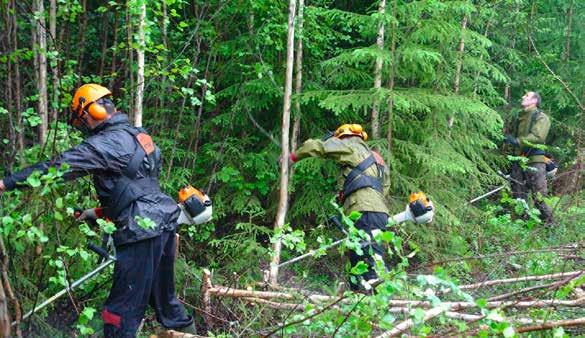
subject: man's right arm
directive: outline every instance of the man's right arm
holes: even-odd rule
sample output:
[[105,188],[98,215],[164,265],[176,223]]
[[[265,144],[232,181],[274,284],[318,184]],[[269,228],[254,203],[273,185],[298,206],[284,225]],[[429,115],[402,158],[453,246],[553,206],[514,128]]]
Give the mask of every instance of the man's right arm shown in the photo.
[[304,142],[303,145],[291,154],[291,160],[296,161],[294,162],[310,157],[317,157],[335,160],[339,160],[340,157],[344,155],[348,155],[352,153],[352,149],[337,138],[330,138],[325,141],[317,139],[310,139]]
[[51,166],[59,168],[64,164],[68,164],[68,168],[62,178],[67,181],[91,174],[97,171],[106,169],[108,164],[103,155],[99,153],[95,147],[87,142],[84,142],[79,145],[68,150],[51,160],[37,163],[18,172],[8,175],[2,180],[3,190],[8,191],[18,188],[20,183],[24,182],[33,172],[38,171],[42,174],[46,174]]

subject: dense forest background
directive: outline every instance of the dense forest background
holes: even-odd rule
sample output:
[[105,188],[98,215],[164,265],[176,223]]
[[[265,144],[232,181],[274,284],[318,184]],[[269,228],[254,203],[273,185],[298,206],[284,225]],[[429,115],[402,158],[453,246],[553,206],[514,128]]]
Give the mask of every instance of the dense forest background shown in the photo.
[[[200,330],[216,336],[278,334],[302,336],[373,336],[396,327],[404,318],[414,318],[413,334],[454,335],[519,334],[517,317],[556,321],[585,317],[583,305],[566,309],[534,306],[524,310],[486,307],[484,301],[507,290],[491,287],[466,293],[456,286],[493,279],[584,270],[584,208],[582,202],[581,163],[585,154],[583,142],[585,78],[585,2],[581,0],[366,1],[302,0],[296,3],[293,94],[289,130],[283,119],[287,54],[289,3],[280,0],[218,1],[146,0],[110,1],[74,0],[1,0],[0,14],[0,141],[1,175],[48,158],[80,142],[81,135],[66,125],[67,109],[78,85],[94,81],[111,89],[118,108],[147,129],[161,148],[165,162],[160,184],[171,197],[187,182],[207,192],[214,201],[214,221],[200,226],[182,226],[177,282],[180,297],[195,314]],[[272,309],[269,304],[215,297],[210,312],[202,310],[200,295],[202,268],[213,270],[214,283],[243,288],[256,287],[271,259],[275,220],[279,206],[281,141],[284,132],[293,151],[305,138],[319,138],[342,123],[362,123],[370,135],[370,145],[378,149],[391,168],[392,193],[388,200],[393,213],[403,211],[409,192],[424,190],[436,206],[436,220],[430,225],[408,224],[392,229],[396,268],[384,291],[374,296],[347,295],[347,303],[302,306],[299,311]],[[58,170],[43,177],[30,177],[31,188],[0,196],[3,286],[11,286],[4,299],[12,320],[96,266],[96,257],[84,248],[88,241],[99,241],[99,231],[72,219],[72,209],[95,207],[98,200],[88,178],[69,184],[60,183]],[[519,98],[532,89],[543,95],[542,107],[552,119],[548,150],[558,162],[561,170],[549,185],[552,194],[546,201],[555,208],[556,226],[544,229],[532,209],[526,211],[504,191],[471,206],[467,201],[505,183],[496,171],[507,171],[511,149],[502,146],[503,135],[519,112]],[[312,158],[298,163],[291,172],[285,230],[277,231],[284,246],[281,261],[343,235],[323,222],[336,208],[329,202],[335,194],[336,164]],[[24,336],[100,335],[101,328],[100,307],[108,292],[111,274],[107,271],[20,325]],[[343,254],[331,249],[325,257],[312,258],[282,269],[278,279],[282,285],[334,295],[338,282],[345,279]],[[439,306],[424,290],[449,286],[455,291],[440,300],[476,300],[481,316],[474,321],[444,315],[428,319],[422,309],[391,314],[383,310],[390,298],[427,299]],[[559,286],[538,289],[540,294],[508,296],[510,300],[558,299],[565,302],[585,279],[580,275]],[[582,322],[580,330],[555,326],[555,336],[583,332]],[[142,334],[157,330],[153,315],[149,313]],[[524,282],[513,290],[533,285]]]

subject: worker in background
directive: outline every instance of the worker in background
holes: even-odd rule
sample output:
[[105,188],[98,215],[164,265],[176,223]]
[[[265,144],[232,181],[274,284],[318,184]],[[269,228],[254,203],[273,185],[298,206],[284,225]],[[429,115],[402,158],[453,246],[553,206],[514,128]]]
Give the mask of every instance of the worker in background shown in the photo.
[[527,167],[523,168],[517,161],[512,164],[511,176],[516,180],[512,182],[512,190],[514,198],[520,198],[527,201],[529,192],[531,193],[536,207],[540,212],[540,216],[543,222],[547,226],[552,225],[552,209],[545,203],[544,199],[547,195],[548,191],[547,186],[547,174],[545,152],[540,146],[544,146],[551,124],[549,117],[541,110],[541,96],[536,92],[530,91],[523,96],[521,103],[523,110],[515,124],[515,134],[505,136],[505,141],[515,147],[517,155],[527,158]]

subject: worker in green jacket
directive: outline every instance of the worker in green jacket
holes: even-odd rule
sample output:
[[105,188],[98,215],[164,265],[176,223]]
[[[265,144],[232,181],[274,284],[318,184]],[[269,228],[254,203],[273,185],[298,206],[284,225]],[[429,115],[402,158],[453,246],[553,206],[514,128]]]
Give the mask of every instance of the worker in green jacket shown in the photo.
[[338,201],[343,204],[344,212],[348,215],[355,211],[360,212],[361,216],[355,223],[356,228],[363,230],[369,235],[370,239],[362,243],[363,253],[362,257],[352,250],[349,254],[350,262],[353,267],[361,260],[368,265],[368,271],[360,276],[350,277],[350,284],[353,290],[369,290],[378,280],[378,276],[374,269],[377,260],[383,263],[384,251],[383,247],[374,240],[376,234],[386,230],[389,212],[385,198],[390,190],[388,169],[380,155],[376,152],[371,150],[365,142],[367,138],[367,134],[359,124],[344,124],[338,128],[332,136],[322,140],[316,139],[309,139],[298,149],[291,154],[291,159],[293,163],[309,157],[318,157],[332,160],[340,165],[342,174],[338,181],[339,192]]
[[528,193],[531,192],[535,205],[541,213],[540,217],[546,225],[552,224],[552,209],[544,202],[543,197],[547,196],[547,187],[545,155],[544,147],[551,124],[549,117],[540,109],[541,97],[537,92],[530,91],[526,93],[522,98],[521,103],[523,110],[518,119],[514,135],[506,135],[506,142],[515,147],[516,151],[516,155],[526,157],[528,166],[523,169],[518,162],[513,163],[511,175],[517,182],[512,181],[512,190],[514,198],[521,198],[527,201]]

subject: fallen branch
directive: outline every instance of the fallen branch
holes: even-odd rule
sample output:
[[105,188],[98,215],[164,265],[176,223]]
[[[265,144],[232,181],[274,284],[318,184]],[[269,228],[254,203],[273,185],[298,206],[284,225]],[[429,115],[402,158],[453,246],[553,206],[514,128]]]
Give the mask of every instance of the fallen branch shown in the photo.
[[[413,319],[408,319],[396,325],[392,330],[386,332],[381,335],[377,336],[377,338],[383,338],[394,337],[399,335],[405,331],[411,328],[415,324]],[[422,321],[424,322],[429,320],[440,315],[450,309],[447,307],[441,307],[439,308],[434,308],[426,312],[424,316]]]
[[554,279],[558,279],[568,277],[575,277],[584,274],[585,270],[575,271],[544,275],[536,276],[527,276],[515,278],[502,279],[496,280],[490,280],[478,283],[471,284],[465,285],[460,286],[459,289],[464,290],[475,289],[480,288],[485,286],[489,286],[503,284],[532,281],[538,281]]
[[[485,308],[491,308],[509,307],[512,308],[540,308],[557,306],[574,307],[582,306],[585,302],[585,298],[579,298],[578,300],[569,300],[571,301],[551,299],[545,300],[523,301],[503,301],[487,302]],[[390,300],[389,305],[393,307],[414,307],[431,308],[432,306],[431,302],[427,301],[394,300]],[[474,308],[478,307],[477,304],[470,302],[444,302],[441,304],[455,310]]]
[[569,320],[553,321],[538,325],[521,327],[515,329],[517,333],[520,333],[536,331],[547,330],[559,327],[566,327],[585,326],[585,317]]
[[330,301],[335,301],[341,297],[328,296],[317,294],[299,295],[289,294],[291,293],[268,291],[259,291],[236,289],[228,287],[218,286],[209,288],[207,291],[210,295],[237,298],[250,298],[271,299],[275,298],[279,299],[294,300],[304,299],[314,303],[320,303]]
[[544,249],[508,252],[473,256],[452,258],[434,262],[429,263],[425,265],[416,267],[415,269],[426,268],[446,263],[463,261],[470,260],[480,260],[488,258],[492,258],[506,256],[514,256],[530,254],[537,253],[562,252],[572,252],[580,248],[580,244],[578,245],[573,245],[566,247],[559,247]]
[[[563,280],[543,285],[538,285],[526,288],[512,292],[488,298],[487,301],[496,301],[505,299],[525,293],[536,290],[543,289],[558,289],[558,287],[565,285],[580,275],[575,275]],[[582,297],[577,297],[580,298]]]
[[283,303],[270,301],[265,299],[257,298],[250,298],[246,297],[242,299],[244,300],[251,303],[261,304],[273,309],[284,310],[300,311],[304,311],[305,308],[303,304],[297,303]]
[[213,319],[211,315],[211,302],[210,291],[213,287],[211,281],[211,273],[208,269],[204,269],[203,272],[201,288],[202,302],[204,312],[203,317],[205,323],[209,328],[213,323]]

